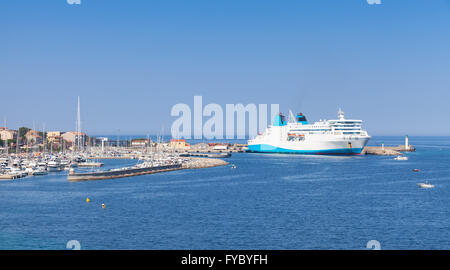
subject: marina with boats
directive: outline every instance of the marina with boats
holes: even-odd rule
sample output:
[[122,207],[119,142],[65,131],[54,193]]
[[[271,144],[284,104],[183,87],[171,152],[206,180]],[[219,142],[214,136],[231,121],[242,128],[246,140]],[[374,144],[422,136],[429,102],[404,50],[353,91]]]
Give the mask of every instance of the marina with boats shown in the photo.
[[102,157],[110,157],[110,159],[125,159],[136,160],[136,165],[129,167],[122,167],[105,170],[101,170],[104,164],[91,158],[100,155],[99,150],[95,148],[88,152],[76,152],[68,154],[53,154],[55,155],[42,154],[38,156],[11,155],[0,158],[0,179],[5,180],[12,180],[29,176],[38,176],[45,175],[56,172],[67,172],[69,181],[93,180],[108,179],[126,177],[183,169],[200,168],[204,168],[227,165],[227,162],[217,158],[229,156],[231,154],[218,155],[213,157],[209,154],[189,156],[184,156],[178,153],[160,152],[155,152],[145,153],[128,149],[120,149],[110,152],[101,153]]
[[[231,149],[225,153],[221,153],[229,147],[227,145],[218,145],[199,144],[196,150],[188,151],[185,140],[170,140],[170,143],[165,143],[159,135],[156,143],[149,140],[134,140],[135,146],[131,140],[129,144],[121,145],[118,138],[116,145],[106,145],[107,138],[96,139],[87,137],[81,130],[80,98],[78,97],[76,132],[46,132],[44,127],[41,132],[32,129],[22,128],[17,131],[9,130],[6,126],[6,120],[1,134],[4,139],[4,151],[0,156],[0,180],[11,180],[31,176],[40,176],[58,172],[67,172],[68,181],[96,180],[118,178],[184,169],[199,168],[204,168],[227,165],[228,162],[218,159],[232,156],[229,152],[238,151],[242,152],[241,148]],[[104,163],[100,162],[101,159],[128,159],[138,161],[132,166],[128,166],[102,170]],[[15,136],[15,146],[8,142]],[[59,151],[55,149],[54,145],[59,146]],[[18,143],[22,141],[22,148]]]

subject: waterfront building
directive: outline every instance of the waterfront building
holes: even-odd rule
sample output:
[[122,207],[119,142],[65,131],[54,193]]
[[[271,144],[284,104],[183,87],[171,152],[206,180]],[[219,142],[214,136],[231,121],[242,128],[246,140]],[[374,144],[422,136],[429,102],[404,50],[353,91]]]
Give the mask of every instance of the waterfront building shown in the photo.
[[11,140],[15,138],[16,138],[17,131],[15,130],[11,130],[6,127],[0,127],[0,134],[1,140]]
[[190,144],[185,141],[187,140],[183,139],[171,139],[169,143],[169,147],[171,148],[178,149],[183,149],[185,150],[190,149]]
[[85,141],[86,134],[82,132],[69,131],[62,134],[61,136],[63,139],[65,141],[69,143],[74,143],[76,141],[77,137],[77,136],[81,139],[79,140]]
[[29,142],[38,143],[42,143],[42,136],[40,136],[39,132],[35,130],[29,130],[25,135],[26,140]]
[[59,143],[61,138],[61,132],[59,131],[50,131],[46,133],[47,141],[50,143],[54,142],[52,143]]

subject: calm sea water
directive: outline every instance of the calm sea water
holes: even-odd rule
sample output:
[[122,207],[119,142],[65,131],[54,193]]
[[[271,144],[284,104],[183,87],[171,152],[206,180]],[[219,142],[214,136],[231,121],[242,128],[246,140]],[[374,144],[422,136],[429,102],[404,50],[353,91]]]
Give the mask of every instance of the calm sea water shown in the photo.
[[[409,161],[394,161],[393,157],[367,156],[342,157],[263,154],[235,154],[228,160],[238,167],[233,170],[230,166],[196,170],[188,170],[112,180],[69,183],[63,173],[17,180],[0,182],[0,249],[65,249],[68,240],[79,240],[82,249],[365,249],[369,240],[379,240],[382,249],[450,249],[450,138],[436,137],[411,137],[411,143],[417,148],[417,152],[408,154]],[[376,137],[370,143],[375,145],[383,141],[388,145],[402,144],[403,137]],[[134,161],[106,160],[106,167],[117,167]],[[416,184],[427,180],[436,185],[433,190],[419,189]],[[412,173],[413,168],[419,168],[422,172]],[[92,200],[86,204],[87,196]],[[103,202],[107,209],[101,208]]]

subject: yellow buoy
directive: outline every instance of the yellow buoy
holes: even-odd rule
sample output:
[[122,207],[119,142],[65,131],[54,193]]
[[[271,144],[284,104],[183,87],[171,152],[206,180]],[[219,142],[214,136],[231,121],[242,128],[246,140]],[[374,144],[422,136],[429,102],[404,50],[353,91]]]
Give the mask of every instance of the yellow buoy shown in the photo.
[[89,203],[90,201],[90,199],[88,198],[86,198],[86,202]]
[[106,207],[104,203],[102,203],[102,208],[105,209]]

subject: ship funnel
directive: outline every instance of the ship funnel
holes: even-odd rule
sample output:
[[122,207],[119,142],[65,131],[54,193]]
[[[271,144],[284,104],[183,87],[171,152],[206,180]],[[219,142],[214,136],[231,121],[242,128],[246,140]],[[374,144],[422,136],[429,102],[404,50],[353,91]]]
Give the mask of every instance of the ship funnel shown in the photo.
[[344,115],[345,116],[344,112],[340,109],[342,108],[339,108],[338,115],[339,120],[343,120],[345,119]]
[[309,123],[308,122],[306,118],[306,116],[301,113],[298,113],[296,117],[297,122],[305,125]]

